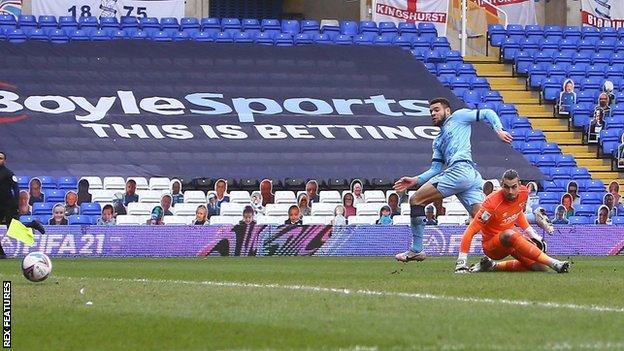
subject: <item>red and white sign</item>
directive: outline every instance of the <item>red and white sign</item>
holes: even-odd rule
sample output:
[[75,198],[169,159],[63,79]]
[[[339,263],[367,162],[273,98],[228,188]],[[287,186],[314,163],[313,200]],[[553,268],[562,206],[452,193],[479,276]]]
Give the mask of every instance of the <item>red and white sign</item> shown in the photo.
[[448,17],[449,1],[431,0],[374,0],[373,7],[373,21],[377,22],[388,21],[397,23],[402,22],[416,23],[425,22],[433,23],[436,27],[437,31],[440,36],[445,36]]
[[495,14],[499,17],[503,17],[496,8],[497,8],[505,12],[507,16],[507,24],[513,24],[528,25],[537,24],[535,5],[535,0],[490,0],[486,1],[478,0],[472,0],[491,13]]
[[583,25],[597,27],[608,27],[619,28],[624,27],[624,2],[611,0],[581,0],[581,18]]

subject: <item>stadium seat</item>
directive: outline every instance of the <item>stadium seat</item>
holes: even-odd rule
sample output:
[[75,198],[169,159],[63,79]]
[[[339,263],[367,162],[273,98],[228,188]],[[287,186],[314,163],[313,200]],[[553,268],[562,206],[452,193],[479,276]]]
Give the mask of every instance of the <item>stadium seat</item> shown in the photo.
[[606,190],[605,187],[604,183],[600,180],[590,180],[587,184],[587,191],[598,192],[603,192]]
[[125,180],[121,177],[105,177],[103,180],[103,189],[106,190],[117,190],[117,189],[126,191],[125,190]]
[[581,216],[572,216],[568,218],[568,219],[571,225],[585,225],[590,224],[590,219],[589,217]]
[[[149,188],[147,180],[145,177],[128,177],[126,181],[133,180],[136,182],[136,189],[139,190],[148,190]],[[125,189],[125,185],[124,183],[124,187]],[[106,177],[105,180],[106,182]]]
[[100,17],[100,26],[99,24],[100,29],[112,28],[116,29],[120,28],[119,20],[115,17]]
[[193,221],[195,217],[193,216],[188,216],[168,215],[163,217],[163,222],[167,225],[190,225]]
[[386,201],[385,195],[383,191],[379,190],[368,190],[364,192],[364,197],[366,202],[369,203],[385,203]]
[[100,177],[91,176],[87,176],[85,177],[81,177],[80,180],[85,179],[89,184],[89,189],[93,190],[94,189],[102,189],[103,183],[102,185],[102,181]]
[[46,202],[51,202],[58,203],[56,202],[65,203],[65,192],[64,190],[52,189],[45,189],[43,190],[44,196],[44,198]]
[[202,205],[201,204],[193,203],[179,203],[174,206],[172,210],[173,214],[177,216],[194,216],[196,212],[198,206]]
[[359,203],[355,205],[356,209],[356,214],[359,216],[375,216],[379,217],[380,209],[386,204],[382,203]]
[[130,215],[150,215],[152,210],[157,204],[152,203],[130,202],[127,207],[127,214]]
[[336,203],[324,202],[320,202],[318,203],[313,203],[311,209],[311,215],[314,216],[330,216],[334,215],[335,208],[339,205]]
[[396,215],[392,217],[392,221],[393,225],[407,225],[407,226],[411,225],[411,217],[408,215]]
[[84,215],[70,215],[68,218],[68,224],[71,225],[90,225],[92,224],[92,220],[90,216]]
[[170,188],[171,181],[169,178],[161,177],[151,177],[148,183],[148,188],[151,190],[169,190]]
[[92,197],[92,202],[105,203],[112,202],[114,194],[118,192],[123,194],[123,190],[110,190],[96,189],[94,190],[90,190]]
[[50,215],[52,214],[52,210],[55,204],[56,203],[50,202],[37,202],[32,205],[32,214],[35,215]]
[[301,31],[299,21],[295,20],[283,20],[281,24],[281,32],[284,33],[289,34],[293,36],[300,33]]
[[210,219],[210,224],[213,225],[219,225],[217,224],[226,225],[235,225],[242,220],[242,215],[236,216],[224,216],[218,215],[220,216],[212,216]]
[[302,224],[305,225],[329,225],[331,222],[332,216],[317,216],[313,215],[311,216],[304,216],[302,219]]
[[501,45],[504,39],[506,39],[506,32],[505,27],[501,24],[489,24],[487,33],[488,37],[488,41],[491,46],[497,47]]
[[556,167],[576,167],[577,164],[572,155],[556,155],[555,154],[554,159],[556,163]]
[[273,216],[257,215],[256,218],[256,223],[259,225],[283,225],[284,223],[288,218],[288,216]]
[[265,207],[265,215],[270,216],[287,216],[289,207],[293,205],[294,204],[283,204],[285,203],[278,204],[274,203],[276,204],[267,204]]
[[597,206],[593,205],[579,205],[575,206],[575,215],[577,216],[581,216],[590,217],[595,215],[596,214]]
[[301,23],[300,28],[300,32],[303,34],[319,34],[320,32],[320,26],[317,20],[303,20]]
[[122,16],[121,19],[120,24],[120,28],[124,30],[131,29],[139,30],[139,22],[136,16]]
[[612,217],[612,224],[615,225],[624,225],[624,216],[614,216],[616,217]]
[[337,204],[342,203],[342,199],[340,194],[338,191],[334,190],[327,190],[323,191],[319,191],[319,202],[322,203],[328,203]]
[[144,216],[124,215],[118,215],[116,218],[116,224],[119,225],[144,225],[150,218],[150,216]]
[[293,191],[275,191],[275,195],[274,202],[276,204],[296,204],[297,200]]
[[207,202],[206,196],[203,191],[195,190],[189,190],[184,192],[184,203],[204,204],[208,203]]
[[83,30],[77,29],[79,30],[69,31],[68,36],[70,41],[88,41],[91,39],[90,38],[87,32]]
[[85,203],[87,202],[80,204],[80,214],[90,216],[99,216],[101,213],[101,205],[98,203],[93,202],[91,203]]
[[469,218],[469,216],[454,216],[442,215],[437,217],[438,225],[464,225]]
[[235,190],[236,191],[231,191],[229,192],[230,200],[231,203],[236,203],[248,205],[251,203],[250,195],[249,192],[245,191]]
[[379,217],[378,215],[358,215],[354,216],[350,216],[347,221],[348,225],[371,225],[375,224]]
[[311,44],[314,42],[313,41],[309,34],[301,33],[302,34],[297,34],[294,38],[294,44],[297,45],[306,45]]
[[582,205],[599,205],[603,203],[603,194],[598,192],[584,192],[580,194],[581,202]]
[[163,190],[137,190],[136,193],[139,197],[139,202],[146,203],[160,203],[162,195],[163,195]]

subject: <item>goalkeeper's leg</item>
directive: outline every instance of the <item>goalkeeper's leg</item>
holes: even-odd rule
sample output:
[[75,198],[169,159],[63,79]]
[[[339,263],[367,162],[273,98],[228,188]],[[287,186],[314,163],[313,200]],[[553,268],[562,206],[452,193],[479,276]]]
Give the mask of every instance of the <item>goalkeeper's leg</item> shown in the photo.
[[530,241],[522,236],[517,230],[509,229],[499,234],[499,239],[502,245],[510,249],[510,253],[514,258],[523,260],[528,259],[547,266],[559,273],[566,273],[569,269],[569,262],[565,261],[560,261],[549,256],[542,251]]

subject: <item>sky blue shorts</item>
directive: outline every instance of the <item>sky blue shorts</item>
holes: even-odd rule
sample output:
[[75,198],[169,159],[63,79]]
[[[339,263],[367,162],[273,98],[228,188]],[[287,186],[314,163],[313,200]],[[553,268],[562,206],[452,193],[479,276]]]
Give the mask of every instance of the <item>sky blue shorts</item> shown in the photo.
[[483,203],[485,196],[482,187],[484,182],[480,174],[471,163],[465,162],[457,162],[439,174],[430,179],[429,182],[442,194],[444,198],[456,195],[468,213],[472,214],[472,205],[479,204]]

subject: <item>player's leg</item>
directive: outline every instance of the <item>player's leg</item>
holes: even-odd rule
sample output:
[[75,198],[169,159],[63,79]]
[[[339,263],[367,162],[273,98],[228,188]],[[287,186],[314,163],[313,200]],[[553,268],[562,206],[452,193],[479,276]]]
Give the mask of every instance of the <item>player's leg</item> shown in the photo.
[[483,243],[483,250],[486,256],[481,259],[480,262],[472,266],[470,270],[472,272],[482,272],[505,271],[511,272],[536,271],[547,271],[548,267],[535,261],[519,255],[513,260],[508,260],[500,262],[497,262],[492,259],[498,260],[502,259],[514,253],[513,248],[507,247],[502,244],[500,234],[484,242]]
[[457,197],[471,217],[474,218],[479,211],[484,200],[485,196],[482,188],[483,180],[479,172],[470,165],[466,164],[461,166],[461,173],[463,173],[463,181],[465,190],[457,194]]
[[426,256],[423,250],[423,236],[426,216],[425,215],[425,206],[430,203],[442,199],[443,196],[437,188],[429,182],[427,182],[416,190],[409,200],[410,205],[411,229],[413,239],[411,248],[408,251],[400,253],[395,256],[397,260],[404,262],[415,260],[420,261],[424,260]]
[[[4,224],[8,227],[11,220],[11,217],[7,210],[0,210],[0,224]],[[2,247],[1,242],[0,243],[0,259],[5,259],[6,255]]]
[[550,257],[543,252],[529,240],[524,237],[516,230],[510,229],[503,232],[498,236],[500,241],[503,246],[510,249],[510,254],[517,259],[518,257],[522,257],[524,259],[528,259],[547,266],[559,273],[566,273],[569,269],[569,262],[565,261],[560,261]]

